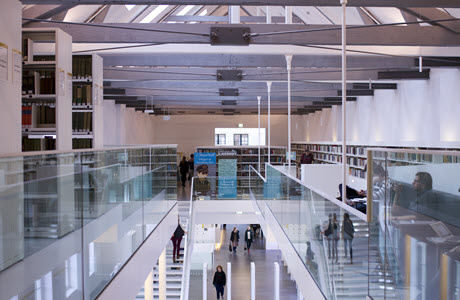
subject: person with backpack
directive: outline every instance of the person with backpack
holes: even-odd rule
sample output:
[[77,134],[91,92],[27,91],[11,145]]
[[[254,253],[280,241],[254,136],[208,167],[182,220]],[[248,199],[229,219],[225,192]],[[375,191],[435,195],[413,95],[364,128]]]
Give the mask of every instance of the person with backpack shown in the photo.
[[186,232],[183,229],[181,225],[178,216],[178,224],[175,231],[174,232],[173,237],[172,235],[171,240],[173,244],[173,263],[176,263],[176,259],[179,259],[180,252],[180,248],[181,242],[183,237]]
[[240,237],[239,234],[239,232],[235,226],[233,230],[231,233],[230,239],[233,250],[233,252],[236,252],[236,249],[238,245]]
[[354,236],[355,229],[354,228],[353,223],[350,218],[348,213],[344,213],[344,217],[342,227],[342,235],[344,242],[345,259],[346,257],[347,259],[347,249],[349,246],[350,260],[351,265],[353,262],[353,257],[352,244]]
[[216,289],[217,295],[217,299],[221,299],[220,298],[221,295],[223,300],[224,298],[224,287],[226,284],[226,276],[222,266],[220,265],[218,265],[215,272],[213,280],[213,284]]

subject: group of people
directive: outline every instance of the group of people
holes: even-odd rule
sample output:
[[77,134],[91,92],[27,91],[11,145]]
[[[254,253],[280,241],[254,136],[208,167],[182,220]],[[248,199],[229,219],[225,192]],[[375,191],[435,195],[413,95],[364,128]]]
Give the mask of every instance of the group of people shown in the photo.
[[[229,251],[236,253],[236,250],[238,246],[240,238],[239,232],[235,226],[232,232],[231,231],[230,240]],[[249,254],[252,243],[254,242],[254,232],[252,231],[250,226],[248,226],[247,229],[244,234],[245,245],[245,251],[246,249]]]
[[185,187],[185,184],[187,179],[187,175],[189,175],[188,178],[190,181],[194,174],[194,154],[191,154],[189,159],[187,161],[187,156],[184,155],[179,165],[179,169],[181,177],[181,182],[183,187]]
[[[348,213],[344,213],[342,225],[340,228],[337,218],[337,216],[334,212],[333,214],[329,214],[329,219],[324,231],[322,231],[327,241],[328,245],[328,258],[331,259],[337,263],[338,261],[338,243],[341,237],[344,241],[344,255],[346,259],[350,254],[350,263],[353,264],[353,257],[352,244],[354,237],[355,229],[352,221]],[[311,255],[309,257],[308,248],[307,251],[307,264],[309,260],[312,260]]]

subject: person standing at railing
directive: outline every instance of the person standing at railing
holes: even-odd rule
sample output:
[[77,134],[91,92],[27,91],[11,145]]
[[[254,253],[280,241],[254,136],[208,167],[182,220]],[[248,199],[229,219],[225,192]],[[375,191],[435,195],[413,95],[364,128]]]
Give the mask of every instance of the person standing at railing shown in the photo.
[[213,280],[213,285],[215,286],[217,294],[217,299],[219,300],[221,295],[222,299],[224,299],[224,287],[226,284],[226,276],[221,265],[218,265],[215,272]]
[[186,156],[184,156],[183,155],[182,160],[179,165],[180,172],[181,174],[181,178],[182,186],[185,187],[186,178],[189,171],[189,165],[187,161]]
[[190,159],[188,160],[189,168],[189,180],[191,180],[194,175],[194,155],[193,153],[190,155]]
[[348,213],[344,213],[344,217],[342,227],[342,235],[344,242],[345,259],[348,255],[347,249],[349,246],[350,260],[351,265],[353,262],[353,257],[352,244],[354,236],[355,229],[354,228],[352,220],[350,218]]
[[250,248],[252,243],[254,239],[254,235],[252,231],[250,226],[248,226],[246,231],[245,232],[245,238],[246,246],[248,253],[250,252]]
[[233,248],[233,252],[236,252],[236,248],[237,248],[240,237],[239,236],[239,232],[235,226],[233,230],[231,233],[230,240]]

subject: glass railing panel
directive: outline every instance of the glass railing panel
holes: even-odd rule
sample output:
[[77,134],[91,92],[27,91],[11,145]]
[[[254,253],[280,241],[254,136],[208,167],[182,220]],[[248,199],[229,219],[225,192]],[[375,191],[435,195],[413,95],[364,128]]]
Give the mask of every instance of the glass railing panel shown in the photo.
[[204,177],[197,176],[193,177],[194,183],[192,193],[194,200],[250,200],[249,187],[249,172],[247,176],[240,176],[231,178],[215,177],[208,176]]
[[[369,175],[373,180],[374,196],[378,190],[381,194],[373,200],[372,217],[369,246],[379,250],[381,257],[385,262],[385,283],[379,285],[381,292],[371,289],[376,284],[369,283],[369,294],[376,299],[388,298],[405,299],[458,299],[458,291],[455,287],[458,276],[455,270],[460,260],[458,249],[460,242],[460,195],[459,190],[460,152],[382,150],[377,149],[370,152],[369,156],[373,162]],[[370,279],[372,274],[369,270]]]
[[[66,153],[50,152],[39,154],[0,158],[0,209],[2,227],[0,237],[0,271],[8,273],[7,267],[22,260],[40,260],[40,276],[24,283],[21,291],[15,295],[8,295],[9,299],[32,297],[45,299],[51,289],[57,298],[95,299],[143,242],[175,203],[176,186],[168,185],[169,173],[175,172],[175,158],[176,148],[172,146],[141,146],[136,148],[109,149],[102,151],[78,151]],[[173,155],[170,166],[156,164],[155,155],[162,152]]]

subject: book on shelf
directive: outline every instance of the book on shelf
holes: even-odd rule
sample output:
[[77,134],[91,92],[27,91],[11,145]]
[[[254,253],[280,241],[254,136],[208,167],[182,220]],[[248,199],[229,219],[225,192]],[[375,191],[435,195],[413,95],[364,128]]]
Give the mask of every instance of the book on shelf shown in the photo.
[[92,139],[78,139],[74,138],[73,140],[72,138],[72,148],[75,149],[83,149],[92,148]]
[[72,112],[72,128],[74,132],[84,132],[89,131],[87,132],[92,132],[92,112]]
[[92,86],[89,84],[85,85],[73,85],[72,90],[72,103],[74,106],[83,105],[92,105]]
[[26,106],[22,106],[22,128],[31,128],[32,126],[32,106],[28,106],[30,105]]
[[82,79],[91,80],[92,78],[92,57],[90,56],[73,56],[72,62],[73,78],[74,79]]

